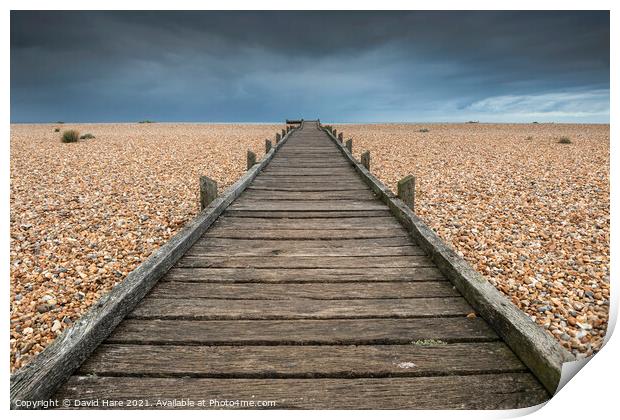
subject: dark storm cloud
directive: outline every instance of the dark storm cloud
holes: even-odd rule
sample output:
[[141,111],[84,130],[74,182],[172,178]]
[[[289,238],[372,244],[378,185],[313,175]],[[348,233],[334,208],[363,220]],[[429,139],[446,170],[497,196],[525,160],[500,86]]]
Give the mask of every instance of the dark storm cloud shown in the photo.
[[79,120],[102,121],[149,119],[187,121],[278,121],[288,116],[319,116],[325,120],[396,121],[471,119],[525,121],[533,120],[608,121],[609,115],[609,14],[605,12],[11,12],[11,109],[13,121]]

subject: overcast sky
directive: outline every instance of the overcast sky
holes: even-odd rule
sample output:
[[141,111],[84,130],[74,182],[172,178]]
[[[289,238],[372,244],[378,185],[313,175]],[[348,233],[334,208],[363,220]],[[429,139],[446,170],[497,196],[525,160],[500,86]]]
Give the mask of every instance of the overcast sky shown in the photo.
[[43,122],[52,121],[99,122],[151,120],[164,121],[274,122],[293,117],[316,118],[337,122],[459,121],[518,122],[545,121],[568,122],[609,122],[609,12],[76,12],[40,12],[11,12],[11,121],[16,122]]

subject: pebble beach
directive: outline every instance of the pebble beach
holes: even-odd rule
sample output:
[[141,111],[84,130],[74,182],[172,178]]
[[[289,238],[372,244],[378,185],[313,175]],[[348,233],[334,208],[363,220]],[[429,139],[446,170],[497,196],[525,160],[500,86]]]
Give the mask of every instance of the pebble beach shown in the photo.
[[[264,152],[264,139],[273,137],[284,125],[187,124],[11,124],[11,212],[10,229],[11,321],[10,338],[11,370],[17,369],[46,347],[57,335],[67,328],[104,294],[171,237],[199,211],[199,175],[206,175],[217,181],[220,191],[235,182],[245,171],[247,148],[252,149],[260,160]],[[62,131],[70,129],[92,134],[96,138],[67,144],[59,142]]]

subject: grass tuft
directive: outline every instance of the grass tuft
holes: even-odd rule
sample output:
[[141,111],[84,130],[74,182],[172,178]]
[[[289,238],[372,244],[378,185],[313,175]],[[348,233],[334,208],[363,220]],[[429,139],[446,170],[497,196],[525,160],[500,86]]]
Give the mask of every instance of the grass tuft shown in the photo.
[[56,128],[55,127],[54,132],[60,132],[60,128]]
[[566,136],[563,136],[559,138],[558,143],[563,144],[571,144],[572,142],[570,138]]
[[79,132],[76,130],[66,130],[68,131],[64,131],[61,137],[61,142],[66,143],[73,143],[78,141],[80,136]]
[[422,128],[418,131],[421,133],[425,133],[429,132],[429,129],[427,128]]

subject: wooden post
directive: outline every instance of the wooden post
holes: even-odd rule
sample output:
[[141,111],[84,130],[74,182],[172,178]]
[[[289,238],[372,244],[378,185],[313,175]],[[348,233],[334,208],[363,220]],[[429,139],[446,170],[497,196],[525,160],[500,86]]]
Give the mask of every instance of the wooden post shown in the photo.
[[361,154],[361,163],[369,172],[370,170],[370,152],[368,151],[366,151]]
[[247,168],[248,170],[253,166],[256,164],[256,154],[250,150],[248,148],[247,155]]
[[205,209],[211,202],[217,198],[217,181],[213,180],[206,176],[200,176],[199,182],[200,188],[200,205],[201,211]]
[[412,175],[408,175],[400,180],[397,185],[398,196],[409,208],[414,209],[415,191],[415,177]]
[[280,133],[276,133],[275,141],[277,145],[278,144],[281,138],[281,137]]
[[345,144],[346,146],[346,147],[351,154],[352,152],[352,139],[348,139]]
[[282,138],[285,137],[286,133],[286,132],[283,128],[282,130]]
[[337,129],[336,131],[335,127],[332,131],[333,136],[336,137],[337,133]]
[[268,139],[266,139],[265,142],[265,154],[269,153],[272,147],[272,142]]
[[343,140],[343,134],[341,131],[338,135],[338,139],[342,144]]

